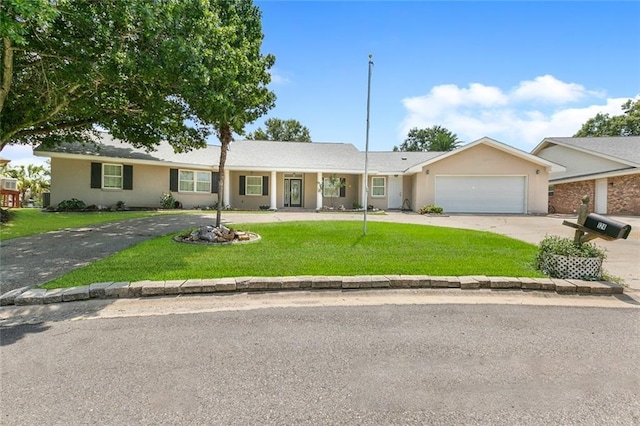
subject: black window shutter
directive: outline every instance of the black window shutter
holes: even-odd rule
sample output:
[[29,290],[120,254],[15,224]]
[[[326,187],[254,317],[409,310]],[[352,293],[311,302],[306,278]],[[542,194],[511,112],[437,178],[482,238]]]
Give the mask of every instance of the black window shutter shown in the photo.
[[123,189],[126,190],[132,190],[133,188],[133,166],[131,165],[124,165],[123,168]]
[[98,188],[98,189],[102,188],[102,164],[100,163],[96,163],[92,162],[91,165],[91,174],[90,187],[93,188]]
[[269,195],[269,187],[268,189],[269,181],[269,177],[267,176],[263,176],[262,187],[262,195],[265,196]]
[[341,184],[340,190],[339,197],[345,197],[346,195],[346,179],[344,178],[340,178],[340,186]]
[[239,195],[245,195],[245,189],[246,191],[245,185],[245,181],[246,177],[244,175],[240,175],[239,178]]
[[211,193],[218,193],[219,182],[219,178],[220,176],[219,172],[212,172],[211,175]]
[[170,191],[174,192],[178,192],[178,169],[170,169]]

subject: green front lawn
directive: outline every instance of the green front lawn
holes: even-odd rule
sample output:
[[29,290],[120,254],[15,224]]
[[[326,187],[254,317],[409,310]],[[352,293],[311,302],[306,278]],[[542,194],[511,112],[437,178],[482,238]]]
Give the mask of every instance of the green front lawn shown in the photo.
[[38,234],[61,229],[79,227],[125,219],[131,219],[153,215],[162,214],[157,212],[149,211],[100,212],[44,212],[39,209],[10,209],[13,216],[10,222],[1,225],[0,230],[0,240],[4,240]]
[[259,233],[263,239],[256,243],[219,246],[192,245],[177,243],[169,236],[144,242],[45,284],[45,288],[71,287],[98,282],[113,281],[163,280],[249,276],[339,275],[420,274],[447,276],[469,275],[542,277],[533,264],[537,249],[534,245],[493,233],[418,225],[372,222],[368,223],[366,236],[362,236],[362,223],[357,221],[313,221],[239,225],[238,229]]

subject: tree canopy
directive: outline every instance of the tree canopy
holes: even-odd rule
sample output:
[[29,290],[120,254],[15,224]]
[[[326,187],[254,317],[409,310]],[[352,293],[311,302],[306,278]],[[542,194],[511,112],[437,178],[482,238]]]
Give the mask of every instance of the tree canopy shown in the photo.
[[599,113],[594,117],[586,121],[578,132],[573,137],[621,136],[640,136],[640,99],[635,101],[630,99],[622,105],[623,114],[615,116]]
[[312,142],[309,129],[298,121],[294,119],[285,120],[277,118],[270,118],[265,121],[265,130],[259,127],[252,133],[247,134],[246,137],[249,140],[291,141],[300,142]]
[[35,144],[87,139],[95,126],[108,130],[113,136],[137,146],[150,149],[166,139],[178,152],[204,146],[211,132],[243,131],[246,124],[255,120],[272,107],[275,97],[266,87],[270,80],[268,71],[274,62],[273,56],[260,54],[262,36],[259,10],[248,0],[107,0],[95,1],[3,0],[0,4],[0,35],[3,41],[0,68],[0,149],[10,143]]
[[436,152],[450,151],[460,146],[461,142],[457,137],[458,136],[442,126],[435,125],[429,128],[425,128],[421,129],[415,128],[410,129],[407,137],[400,147],[394,146],[394,151],[438,151]]

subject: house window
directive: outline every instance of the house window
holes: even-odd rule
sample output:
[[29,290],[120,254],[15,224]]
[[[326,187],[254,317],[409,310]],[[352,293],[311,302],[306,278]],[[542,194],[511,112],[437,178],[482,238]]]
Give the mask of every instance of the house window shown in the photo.
[[180,170],[179,173],[179,192],[194,192],[209,193],[211,190],[211,173],[198,171]]
[[103,174],[102,172],[103,180],[102,187],[105,189],[122,189],[123,177],[123,169],[122,165],[110,164],[103,164]]
[[385,197],[386,193],[386,178],[384,177],[373,177],[372,180],[372,197]]
[[263,180],[262,176],[247,176],[245,183],[245,195],[259,196],[263,195],[263,187],[262,189]]
[[338,197],[340,192],[341,180],[338,178],[332,177],[334,178],[323,178],[323,197]]
[[550,196],[550,197],[554,195],[554,187],[553,185],[549,185],[548,190],[548,196]]

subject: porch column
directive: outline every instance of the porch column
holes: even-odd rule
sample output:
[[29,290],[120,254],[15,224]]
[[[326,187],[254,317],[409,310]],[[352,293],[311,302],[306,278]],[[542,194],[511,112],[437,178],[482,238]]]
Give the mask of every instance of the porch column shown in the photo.
[[324,191],[320,190],[323,180],[323,175],[320,171],[317,174],[317,183],[316,187],[317,189],[316,210],[320,210],[323,206],[323,192]]
[[226,168],[224,171],[224,187],[223,204],[223,208],[225,208],[230,205],[230,173]]
[[276,182],[277,177],[277,173],[274,171],[271,172],[270,183],[270,210],[277,210],[277,180]]

